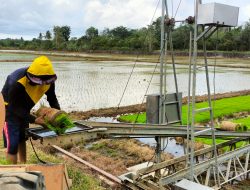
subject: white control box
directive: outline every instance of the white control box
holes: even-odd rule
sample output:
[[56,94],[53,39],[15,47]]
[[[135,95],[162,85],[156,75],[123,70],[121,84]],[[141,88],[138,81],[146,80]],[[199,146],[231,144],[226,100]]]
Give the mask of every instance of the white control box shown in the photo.
[[198,7],[198,13],[197,20],[197,24],[202,25],[217,25],[217,24],[221,26],[237,26],[238,22],[239,11],[239,7],[236,7],[222,4],[216,3],[208,3],[206,4],[200,4]]

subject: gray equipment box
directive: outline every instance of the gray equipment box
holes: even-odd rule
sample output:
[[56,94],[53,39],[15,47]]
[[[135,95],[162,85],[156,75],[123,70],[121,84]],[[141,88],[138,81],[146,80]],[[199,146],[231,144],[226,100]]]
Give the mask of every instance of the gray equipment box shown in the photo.
[[201,4],[198,6],[198,10],[197,23],[199,25],[217,25],[217,24],[221,26],[233,26],[231,27],[237,26],[238,22],[239,11],[239,7],[236,7],[222,4],[216,3],[209,3],[205,4]]
[[[167,94],[165,100],[161,109],[162,109],[164,105],[166,110],[165,120],[166,118],[166,123],[170,124],[177,123],[181,123],[181,117],[182,97],[182,93],[179,93],[178,96],[179,103],[178,104],[176,93],[169,93],[171,94]],[[146,105],[146,113],[147,123],[154,124],[159,124],[159,109],[160,95],[158,94],[152,94],[147,96]],[[180,106],[179,108],[177,107]]]

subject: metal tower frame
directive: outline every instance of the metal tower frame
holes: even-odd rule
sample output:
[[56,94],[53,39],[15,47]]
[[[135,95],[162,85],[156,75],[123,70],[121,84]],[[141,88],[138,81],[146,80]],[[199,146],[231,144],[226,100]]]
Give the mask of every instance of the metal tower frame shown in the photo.
[[[246,133],[246,138],[239,138],[231,139],[224,143],[216,144],[216,136],[220,137],[219,132],[226,133],[215,129],[214,125],[213,112],[209,80],[208,65],[206,47],[206,41],[214,32],[218,30],[219,26],[227,26],[222,22],[213,23],[198,24],[198,9],[202,2],[201,0],[195,0],[195,21],[193,29],[190,32],[190,50],[188,90],[188,103],[187,126],[184,127],[185,132],[184,136],[179,134],[178,136],[187,137],[186,155],[182,157],[167,161],[161,162],[160,156],[161,152],[161,137],[168,136],[175,136],[169,132],[171,131],[159,133],[159,128],[152,127],[152,130],[147,132],[140,129],[140,133],[144,135],[152,135],[156,137],[157,143],[156,154],[157,152],[157,163],[151,166],[138,170],[136,173],[130,172],[119,177],[125,182],[126,186],[132,189],[164,189],[163,187],[171,188],[176,182],[184,178],[188,178],[192,181],[217,189],[221,187],[220,186],[238,179],[243,179],[248,177],[250,169],[249,164],[250,157],[249,134]],[[166,64],[168,42],[172,56],[172,60],[177,94],[178,94],[178,88],[175,67],[171,34],[171,30],[166,31],[166,19],[168,19],[167,4],[166,0],[162,0],[161,40],[161,55],[160,78],[159,120],[159,124],[162,130],[170,130],[171,124],[166,121],[166,98],[167,94],[166,85]],[[202,40],[203,46],[205,78],[207,87],[208,106],[200,109],[196,109],[196,88],[197,60],[198,42]],[[197,136],[202,137],[211,137],[213,142],[211,147],[195,151],[195,140]],[[207,127],[197,127],[195,121],[195,115],[202,112],[209,112],[210,120]],[[239,142],[244,142],[239,149],[235,144]],[[180,128],[176,126],[173,128],[175,132]],[[198,27],[201,27],[202,32],[198,32]],[[193,23],[193,19],[191,18],[190,23]],[[154,178],[151,174],[155,172]],[[160,176],[160,171],[164,173]],[[155,135],[152,134],[155,129]],[[238,137],[240,133],[236,132]],[[223,150],[228,147],[227,151]],[[162,127],[166,124],[166,128]],[[131,130],[129,134],[131,138]],[[178,163],[181,166],[178,168]],[[171,22],[167,24],[171,25]],[[177,101],[179,106],[179,101]]]
[[[218,165],[217,158],[217,151],[216,144],[215,129],[214,124],[213,111],[211,99],[211,94],[209,81],[208,64],[207,60],[206,43],[206,39],[214,32],[219,28],[216,26],[210,26],[206,28],[203,25],[202,28],[203,32],[198,36],[198,26],[197,22],[198,18],[198,8],[201,3],[202,5],[202,0],[196,0],[195,5],[195,19],[193,39],[193,53],[189,68],[189,73],[188,96],[188,109],[187,132],[187,164],[190,168],[190,172],[189,179],[193,182],[195,175],[194,171],[195,169],[195,155],[194,157],[195,149],[194,151],[195,143],[195,138],[205,133],[211,132],[213,152],[214,161],[213,165],[214,171],[214,178],[218,187],[220,186],[219,175]],[[197,74],[197,61],[198,41],[202,39],[203,44],[204,64],[206,79],[207,92],[208,100],[208,107],[196,109],[196,80]],[[210,118],[207,129],[197,132],[195,132],[195,118],[196,114],[202,112],[209,112]],[[191,97],[192,97],[192,101],[190,101]],[[191,95],[191,89],[192,91],[192,96]],[[208,33],[210,34],[208,37]],[[191,105],[191,110],[190,108]]]
[[[166,27],[166,20],[169,19],[167,0],[162,0],[162,6],[161,27],[161,44],[160,65],[160,87],[159,92],[160,90],[159,107],[159,124],[164,124],[168,123],[167,119],[166,118],[167,113],[166,111],[166,107],[169,103],[167,99],[167,88],[166,90],[167,82],[167,49],[169,45],[170,51],[173,70],[175,89],[175,97],[176,101],[171,102],[171,104],[175,104],[177,105],[178,115],[180,119],[174,122],[181,122],[181,118],[179,96],[178,86],[176,72],[174,54],[172,40],[171,25],[170,27]],[[156,147],[156,156],[157,154],[156,161],[157,163],[161,162],[161,152],[162,142],[161,137],[156,137],[157,146]]]

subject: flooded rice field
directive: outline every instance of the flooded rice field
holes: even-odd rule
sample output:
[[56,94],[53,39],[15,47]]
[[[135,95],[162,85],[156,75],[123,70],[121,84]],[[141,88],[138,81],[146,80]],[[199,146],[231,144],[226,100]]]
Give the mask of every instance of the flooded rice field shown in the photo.
[[[58,80],[56,82],[56,93],[62,108],[67,111],[84,111],[96,108],[116,107],[120,101],[134,63],[130,61],[73,61],[66,61],[55,60],[53,62],[54,68],[58,76]],[[159,68],[155,74],[154,74],[151,85],[148,87],[153,72],[155,67],[155,63],[138,62],[135,68],[130,81],[124,94],[124,96],[121,102],[121,106],[136,104],[140,103],[145,100],[145,95],[159,92]],[[213,68],[212,66],[210,69],[210,78],[211,90],[213,93],[215,83],[215,92],[218,93],[250,89],[250,69],[234,68],[216,68],[216,74],[214,77]],[[12,61],[5,62],[0,62],[1,67],[0,74],[0,87],[2,87],[8,74],[18,68],[22,67],[29,66],[30,62],[10,62]],[[187,96],[188,76],[187,66],[177,65],[177,72],[179,91],[183,92],[183,96]],[[197,75],[197,94],[201,95],[206,93],[205,78],[204,71],[201,67]],[[36,55],[8,54],[0,53],[0,60],[20,60],[33,59]],[[175,86],[172,71],[172,67],[168,66],[167,69],[167,86],[168,92],[174,92]],[[45,97],[44,97],[40,104],[46,104]]]
[[[68,111],[85,111],[93,109],[112,107],[116,107],[120,101],[135,62],[127,61],[69,61],[60,61],[65,59],[61,57],[52,57],[54,68],[58,76],[56,83],[56,93],[62,109]],[[159,93],[159,67],[153,76],[151,84],[148,88],[156,63],[138,62],[135,68],[130,81],[125,92],[120,106],[139,104],[145,101],[145,94]],[[210,66],[210,77],[211,91],[218,93],[250,89],[250,69],[244,68],[233,68],[217,67],[215,77],[214,74],[214,68]],[[28,67],[31,63],[24,60],[31,60],[38,56],[34,55],[20,54],[10,54],[0,53],[0,89],[3,85],[8,74],[21,67]],[[186,65],[177,65],[177,72],[179,91],[183,92],[183,96],[187,96],[188,78],[188,70]],[[164,137],[163,142],[166,151],[177,157],[181,156],[184,154],[182,145],[177,145],[174,139]],[[198,71],[197,78],[197,94],[201,95],[206,93],[205,77],[203,67]],[[168,65],[167,70],[167,86],[168,92],[174,92],[175,88],[172,67]],[[116,122],[115,118],[96,117],[89,120],[103,122]],[[139,138],[140,141],[154,147],[156,143],[154,138]],[[239,60],[234,64],[231,59],[228,63],[229,65],[242,65],[246,66],[249,63],[244,59],[241,63]],[[47,105],[46,97],[45,96],[35,108],[36,109],[41,105]],[[217,64],[226,64],[228,60],[220,60]],[[146,93],[147,87],[149,91]]]

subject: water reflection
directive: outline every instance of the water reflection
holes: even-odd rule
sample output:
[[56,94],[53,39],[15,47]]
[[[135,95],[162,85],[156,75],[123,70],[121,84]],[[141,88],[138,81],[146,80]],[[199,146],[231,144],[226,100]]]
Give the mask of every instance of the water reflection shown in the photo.
[[[76,110],[89,110],[95,108],[116,107],[119,103],[134,63],[126,61],[122,62],[115,62],[107,61],[103,62],[75,61],[67,62],[55,61],[54,64],[55,70],[58,76],[58,80],[56,82],[56,92],[62,108],[67,111]],[[250,70],[246,69],[237,69],[217,68],[215,78],[213,75],[213,66],[210,69],[210,81],[212,93],[214,89],[213,84],[215,79],[215,91],[218,93],[250,89]],[[153,63],[137,63],[136,67],[129,83],[120,106],[140,103],[144,100],[145,102],[145,95],[155,64]],[[23,62],[0,62],[1,66],[0,75],[0,87],[2,87],[8,74],[18,68],[29,65],[31,63]],[[188,75],[186,66],[177,66],[179,91],[182,91],[185,97],[187,93]],[[200,70],[197,75],[197,94],[206,94],[206,87],[204,70]],[[148,91],[148,94],[159,92],[159,71],[154,76]],[[172,73],[172,68],[168,66],[167,86],[168,92],[175,92],[174,81]],[[44,100],[40,101],[44,104]]]
[[[167,152],[171,154],[175,157],[179,157],[184,155],[184,149],[182,145],[177,145],[175,139],[173,138],[162,138],[162,150],[165,152]],[[138,138],[138,140],[145,144],[147,144],[154,147],[156,146],[156,142],[154,138]]]

